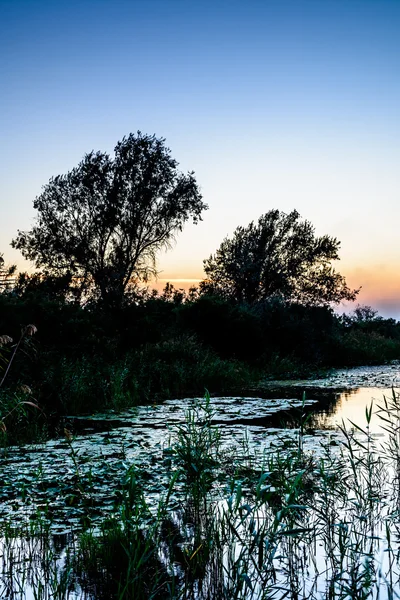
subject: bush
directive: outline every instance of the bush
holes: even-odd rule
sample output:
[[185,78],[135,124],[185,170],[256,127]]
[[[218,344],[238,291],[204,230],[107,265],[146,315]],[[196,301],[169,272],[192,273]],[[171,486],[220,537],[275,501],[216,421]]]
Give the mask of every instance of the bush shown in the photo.
[[193,393],[204,393],[205,388],[214,391],[221,391],[246,385],[251,379],[250,369],[237,361],[221,359],[215,352],[204,346],[193,336],[183,336],[156,344],[147,345],[132,356],[132,370],[137,382],[140,396],[148,400],[158,397],[170,397]]
[[366,365],[381,364],[384,362],[400,358],[400,340],[397,340],[385,337],[375,332],[367,332],[359,329],[355,329],[343,334],[339,340],[336,360],[338,364],[347,366]]

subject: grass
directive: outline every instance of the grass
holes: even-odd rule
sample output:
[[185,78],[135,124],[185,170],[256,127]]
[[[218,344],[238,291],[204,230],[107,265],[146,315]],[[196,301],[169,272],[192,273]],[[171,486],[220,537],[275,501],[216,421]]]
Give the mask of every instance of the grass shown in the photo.
[[[366,410],[365,425],[341,426],[341,444],[333,446],[326,440],[316,452],[308,451],[306,441],[307,425],[306,417],[296,433],[292,444],[257,455],[244,443],[241,449],[230,449],[213,422],[212,403],[208,395],[187,412],[185,421],[173,430],[171,444],[164,449],[164,465],[169,473],[167,483],[160,487],[157,497],[149,495],[149,473],[137,466],[126,464],[126,457],[121,457],[122,476],[112,511],[96,524],[70,535],[58,550],[51,535],[51,518],[39,516],[34,527],[25,525],[18,533],[3,525],[2,597],[21,597],[34,580],[36,599],[72,598],[73,589],[79,598],[154,599],[231,599],[254,600],[325,598],[331,600],[397,598],[400,587],[399,509],[400,505],[400,398],[394,391],[392,397],[384,399],[377,408],[386,436],[381,443],[371,431],[372,405]],[[89,506],[97,491],[83,472],[73,438],[66,435],[77,487],[82,503],[76,508]]]
[[13,339],[6,335],[0,335],[0,445],[4,447],[11,441],[15,441],[16,436],[22,442],[33,438],[38,439],[43,436],[44,427],[35,414],[32,418],[32,410],[40,411],[39,406],[32,396],[32,391],[28,385],[19,382],[13,389],[7,388],[5,384],[17,354],[23,351],[29,340],[37,331],[36,326],[31,324],[22,328],[18,341],[12,347]]
[[246,386],[255,376],[248,367],[233,360],[222,360],[211,350],[199,344],[197,340],[190,336],[182,336],[165,342],[145,345],[141,348],[113,361],[105,361],[94,356],[72,359],[63,357],[57,363],[52,362],[45,372],[42,388],[47,390],[48,399],[43,402],[47,410],[54,409],[54,404],[59,414],[83,414],[108,409],[119,410],[139,404],[163,399],[203,393],[205,387],[217,392]]
[[24,360],[28,362],[33,352],[29,345],[31,336],[37,331],[32,324],[22,329],[20,338],[15,345],[8,336],[0,336],[0,444],[4,448],[11,444],[43,441],[50,435],[62,431],[64,416],[90,414],[110,409],[118,411],[144,403],[152,403],[168,398],[200,394],[207,386],[218,392],[241,388],[255,379],[255,372],[237,361],[221,359],[211,350],[201,345],[194,337],[185,335],[164,342],[149,344],[128,353],[123,357],[116,356],[111,360],[104,360],[95,355],[71,357],[48,356],[44,363],[39,362],[35,386],[25,384],[24,377],[21,373]]

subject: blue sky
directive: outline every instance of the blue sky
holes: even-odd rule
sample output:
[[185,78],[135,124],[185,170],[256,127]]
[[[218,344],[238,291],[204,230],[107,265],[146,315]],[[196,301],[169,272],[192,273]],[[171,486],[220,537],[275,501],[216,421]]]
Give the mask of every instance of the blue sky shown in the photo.
[[0,0],[0,131],[0,250],[7,260],[24,266],[19,254],[8,246],[17,229],[28,229],[34,216],[32,201],[51,176],[68,171],[91,149],[112,151],[117,141],[133,130],[164,136],[182,170],[194,170],[209,208],[200,226],[187,226],[171,252],[159,258],[160,279],[196,279],[202,277],[202,262],[237,225],[245,225],[273,207],[288,211],[294,208],[315,225],[317,233],[334,235],[342,241],[340,269],[353,286],[363,285],[360,301],[372,304],[384,314],[400,318],[400,247],[398,230],[400,221],[400,114],[400,0],[254,0],[242,1],[174,0],[86,1]]

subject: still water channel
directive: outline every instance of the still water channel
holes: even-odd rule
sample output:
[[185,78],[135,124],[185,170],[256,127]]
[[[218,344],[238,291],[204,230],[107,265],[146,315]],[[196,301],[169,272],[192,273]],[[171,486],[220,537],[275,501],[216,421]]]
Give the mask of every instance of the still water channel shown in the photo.
[[[297,381],[269,382],[243,396],[212,397],[213,423],[219,426],[222,446],[226,448],[249,446],[248,450],[260,453],[283,444],[295,433],[303,413],[310,414],[305,439],[310,448],[317,448],[320,438],[329,435],[333,440],[338,434],[336,426],[343,422],[350,428],[351,422],[365,426],[365,409],[373,402],[376,407],[400,385],[400,367],[396,365],[339,370],[327,379]],[[148,474],[149,485],[153,481],[155,492],[159,489],[168,464],[168,451],[176,426],[183,423],[186,413],[197,399],[170,399],[160,405],[142,406],[119,413],[112,412],[84,417],[71,417],[65,420],[65,427],[74,433],[73,447],[79,462],[79,475],[87,481],[94,501],[90,516],[93,521],[100,517],[115,503],[109,489],[120,479],[122,471],[134,463]],[[69,443],[64,439],[53,439],[44,444],[9,448],[5,451],[0,463],[0,518],[14,523],[23,522],[34,517],[38,508],[49,512],[55,532],[65,531],[72,526],[79,527],[82,520],[81,507],[75,506],[72,496],[76,478],[76,467]],[[380,419],[373,417],[370,428],[378,435],[383,435]],[[65,513],[65,496],[71,494],[70,508],[67,519]],[[303,393],[306,402],[303,408]]]
[[[170,472],[170,449],[174,436],[174,428],[184,422],[187,413],[199,399],[170,399],[159,405],[138,407],[117,414],[112,412],[84,417],[68,417],[64,426],[75,435],[71,443],[65,439],[55,439],[40,445],[7,448],[0,461],[0,519],[9,526],[28,527],[39,519],[47,521],[56,540],[60,545],[59,557],[67,537],[88,526],[95,527],[115,506],[117,499],[113,490],[117,490],[125,474],[134,463],[146,476],[150,496],[147,500],[156,504],[161,493],[165,490]],[[308,414],[305,444],[308,450],[318,452],[321,440],[328,437],[332,445],[336,445],[341,435],[337,428],[338,424],[365,426],[365,413],[372,400],[377,407],[400,386],[400,365],[339,370],[326,379],[298,381],[268,381],[258,388],[241,395],[212,398],[213,422],[220,429],[222,450],[236,451],[238,456],[262,456],[288,445],[297,434],[300,421]],[[77,477],[85,488],[91,501],[83,506],[76,496]],[[370,430],[378,437],[384,436],[379,418],[373,417]],[[33,598],[32,589],[27,585],[24,598]],[[0,588],[6,590],[7,576],[3,575]]]

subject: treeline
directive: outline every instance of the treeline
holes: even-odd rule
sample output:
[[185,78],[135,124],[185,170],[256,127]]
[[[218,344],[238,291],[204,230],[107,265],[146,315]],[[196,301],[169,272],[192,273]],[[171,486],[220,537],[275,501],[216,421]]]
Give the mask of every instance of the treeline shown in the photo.
[[[22,327],[30,322],[36,325],[38,332],[25,340],[8,375],[6,388],[18,395],[22,384],[29,387],[34,398],[47,415],[73,414],[109,408],[117,409],[144,401],[153,402],[161,398],[201,393],[207,388],[213,392],[239,391],[266,377],[294,378],[317,374],[330,367],[380,363],[400,358],[400,324],[392,319],[384,319],[366,307],[358,307],[350,316],[338,316],[330,307],[301,305],[276,298],[249,304],[195,291],[188,295],[168,285],[162,295],[144,292],[133,302],[117,309],[109,310],[97,305],[83,305],[70,301],[43,283],[41,285],[5,291],[0,294],[0,333],[9,335],[17,342]],[[14,344],[8,344],[1,349],[5,360],[10,356]]]

